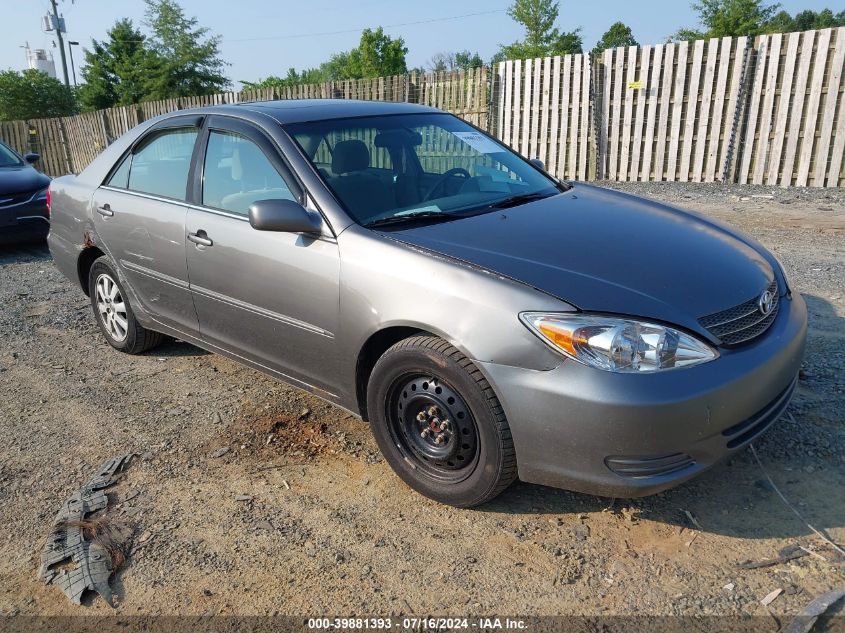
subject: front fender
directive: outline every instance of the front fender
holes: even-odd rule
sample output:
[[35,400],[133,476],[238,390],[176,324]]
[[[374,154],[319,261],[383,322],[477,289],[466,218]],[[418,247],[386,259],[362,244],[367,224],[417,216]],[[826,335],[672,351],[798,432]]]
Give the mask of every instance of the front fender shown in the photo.
[[567,312],[576,310],[571,305],[528,286],[484,269],[398,242],[386,236],[356,225],[346,230],[338,239],[341,258],[340,300],[341,326],[339,335],[344,383],[355,385],[357,355],[372,335],[387,328],[405,327],[428,331],[443,338],[473,360],[538,370],[552,369],[561,363],[562,358],[540,342],[519,320],[519,313],[526,310]]

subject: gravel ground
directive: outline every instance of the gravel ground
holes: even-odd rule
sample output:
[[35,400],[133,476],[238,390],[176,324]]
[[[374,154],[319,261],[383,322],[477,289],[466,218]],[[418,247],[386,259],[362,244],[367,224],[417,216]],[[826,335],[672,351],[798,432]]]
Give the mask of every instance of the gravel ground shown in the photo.
[[[0,251],[0,502],[4,528],[0,533],[0,614],[113,614],[99,598],[74,608],[59,591],[35,580],[40,545],[59,506],[107,458],[130,450],[138,455],[111,494],[110,516],[135,530],[129,561],[114,579],[119,615],[152,614],[554,614],[771,615],[783,622],[819,593],[845,585],[845,561],[784,506],[747,450],[685,486],[641,500],[610,500],[518,483],[493,503],[477,510],[457,510],[432,503],[408,490],[383,462],[364,423],[300,391],[187,344],[173,341],[146,355],[131,358],[113,351],[99,336],[86,297],[55,270],[43,246]],[[795,288],[807,298],[811,319],[809,347],[797,394],[786,415],[757,445],[758,454],[777,485],[810,523],[841,545],[845,537],[845,191],[643,183],[612,186],[677,204],[726,222],[759,239],[782,260]],[[738,561],[767,559],[796,543],[814,552],[787,563],[749,571],[737,567]],[[775,589],[784,590],[767,608],[759,601]]]

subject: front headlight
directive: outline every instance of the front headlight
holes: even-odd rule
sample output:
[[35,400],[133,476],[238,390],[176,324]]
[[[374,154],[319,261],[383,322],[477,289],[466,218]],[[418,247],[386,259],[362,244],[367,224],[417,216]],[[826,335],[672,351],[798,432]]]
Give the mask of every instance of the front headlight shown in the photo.
[[707,344],[683,332],[661,325],[629,319],[596,315],[529,313],[521,313],[520,318],[533,332],[554,349],[586,365],[608,371],[623,373],[648,372],[694,366],[717,358],[717,352]]

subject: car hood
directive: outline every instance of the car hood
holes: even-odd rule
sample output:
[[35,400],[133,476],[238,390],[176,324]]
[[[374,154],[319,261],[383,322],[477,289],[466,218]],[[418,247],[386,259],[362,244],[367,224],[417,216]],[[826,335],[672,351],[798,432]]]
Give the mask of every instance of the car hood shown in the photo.
[[760,294],[775,276],[771,264],[752,241],[700,217],[653,201],[580,183],[565,193],[505,210],[445,223],[421,226],[390,233],[394,239],[468,262],[524,283],[559,298],[582,310],[619,313],[675,323],[702,332],[697,318],[740,304]]
[[45,187],[49,185],[51,179],[30,166],[26,165],[27,166],[5,167],[0,168],[0,196],[34,191]]

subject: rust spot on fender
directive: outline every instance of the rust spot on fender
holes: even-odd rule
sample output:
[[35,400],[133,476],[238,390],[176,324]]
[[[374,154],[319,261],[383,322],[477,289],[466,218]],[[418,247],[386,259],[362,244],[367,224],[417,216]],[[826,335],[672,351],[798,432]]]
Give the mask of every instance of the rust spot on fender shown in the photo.
[[90,231],[90,230],[86,229],[84,233],[84,240],[83,245],[85,249],[95,246],[96,244]]

